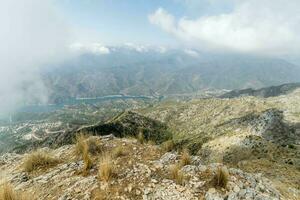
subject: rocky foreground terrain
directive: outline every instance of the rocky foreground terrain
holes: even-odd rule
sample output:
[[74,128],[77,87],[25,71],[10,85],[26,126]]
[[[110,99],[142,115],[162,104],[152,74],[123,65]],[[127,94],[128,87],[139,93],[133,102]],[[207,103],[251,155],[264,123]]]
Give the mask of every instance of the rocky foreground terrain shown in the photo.
[[[83,173],[84,165],[84,161],[74,155],[75,145],[68,145],[52,150],[46,148],[42,149],[60,160],[55,166],[47,168],[43,168],[30,172],[24,172],[23,165],[24,159],[29,155],[9,154],[5,154],[0,157],[1,178],[12,183],[17,190],[24,191],[37,199],[57,199],[61,200],[74,199],[190,199],[204,199],[208,200],[231,199],[246,199],[269,200],[284,199],[281,193],[273,186],[271,182],[260,173],[247,173],[239,169],[231,168],[226,168],[222,163],[213,163],[206,165],[202,162],[200,156],[190,156],[184,155],[175,151],[165,152],[165,148],[151,144],[142,144],[135,139],[118,139],[111,135],[102,137],[94,136],[87,140],[98,141],[102,151],[94,153],[91,157],[93,164],[87,172]],[[109,180],[104,180],[100,178],[101,158],[105,153],[110,153],[113,157],[112,161],[113,173]],[[213,181],[218,169],[222,168],[228,171],[228,182],[225,187],[220,187]],[[174,175],[172,166],[176,165],[180,166],[178,174],[183,174],[181,178]],[[119,149],[117,155],[115,149]]]
[[[117,114],[107,120],[95,120],[104,111],[92,116],[94,124],[83,124],[75,126],[69,126],[62,132],[50,132],[44,135],[40,134],[40,138],[26,138],[27,144],[20,147],[10,147],[16,151],[4,154],[0,158],[0,175],[1,181],[9,184],[17,191],[29,194],[32,199],[178,199],[279,199],[296,200],[300,199],[300,90],[296,89],[288,93],[267,98],[246,96],[235,98],[216,98],[185,100],[170,100],[132,107],[126,105],[127,111],[114,110]],[[52,117],[52,123],[57,123],[62,127],[66,123]],[[26,135],[30,135],[30,131],[26,131]],[[79,137],[84,132],[84,137]]]

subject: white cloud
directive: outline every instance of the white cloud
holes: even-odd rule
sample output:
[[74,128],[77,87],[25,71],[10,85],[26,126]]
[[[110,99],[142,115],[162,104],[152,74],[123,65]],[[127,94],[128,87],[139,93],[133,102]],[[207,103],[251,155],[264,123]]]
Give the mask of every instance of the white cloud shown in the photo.
[[146,45],[136,44],[128,42],[126,43],[124,43],[123,47],[127,48],[128,49],[133,50],[140,53],[150,52],[152,51],[163,54],[164,52],[165,54],[168,50],[168,48],[164,46],[160,46]]
[[72,51],[82,53],[92,53],[101,55],[104,54],[108,54],[110,53],[110,49],[108,47],[101,45],[103,44],[97,43],[91,43],[85,44],[79,43],[75,43],[71,45],[70,48]]
[[156,49],[157,52],[162,53],[162,54],[167,52],[168,50],[166,47],[162,46],[158,46]]
[[275,54],[295,53],[300,50],[300,0],[250,0],[246,1],[236,0],[232,0],[235,6],[232,12],[228,13],[221,13],[217,15],[203,16],[196,19],[189,19],[185,17],[176,20],[174,16],[161,8],[158,9],[149,16],[149,21],[153,24],[158,26],[163,30],[181,39],[186,42],[200,47],[213,48],[245,52],[251,52]]
[[144,45],[140,45],[128,42],[124,44],[125,46],[126,47],[130,49],[134,50],[141,53],[142,52],[147,52],[149,49],[149,47]]
[[185,49],[184,52],[188,55],[194,57],[198,57],[199,56],[198,52],[195,51],[190,49]]
[[43,102],[47,101],[47,91],[39,77],[39,73],[40,67],[49,62],[55,62],[65,57],[67,49],[67,45],[69,37],[68,29],[62,17],[58,12],[53,4],[53,0],[28,0],[24,1],[14,0],[2,0],[0,3],[0,59],[0,115],[11,111],[19,105],[25,102],[31,103],[36,102]]
[[156,25],[160,27],[165,31],[176,34],[178,33],[178,31],[176,27],[175,18],[170,14],[162,8],[158,8],[156,12],[154,14],[150,15],[149,16],[149,20],[151,23]]

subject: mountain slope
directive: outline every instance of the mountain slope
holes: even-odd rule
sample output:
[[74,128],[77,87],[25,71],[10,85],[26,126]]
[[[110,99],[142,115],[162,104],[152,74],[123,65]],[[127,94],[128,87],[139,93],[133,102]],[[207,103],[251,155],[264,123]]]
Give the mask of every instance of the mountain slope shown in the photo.
[[297,89],[300,88],[300,83],[292,83],[288,84],[285,84],[277,86],[273,86],[259,89],[255,90],[251,88],[246,89],[242,90],[234,90],[224,94],[219,97],[221,98],[232,98],[244,96],[251,96],[262,97],[266,98],[269,97],[273,97],[283,95],[285,95],[292,92]]
[[175,145],[188,148],[193,152],[201,156],[202,161],[209,163],[214,162],[226,163],[232,166],[236,166],[249,172],[260,172],[269,178],[283,191],[289,193],[291,187],[299,192],[300,146],[300,109],[300,89],[286,95],[268,98],[244,97],[228,99],[206,99],[183,101],[169,101],[163,102],[153,107],[140,110],[140,112],[149,117],[165,122],[172,128]]

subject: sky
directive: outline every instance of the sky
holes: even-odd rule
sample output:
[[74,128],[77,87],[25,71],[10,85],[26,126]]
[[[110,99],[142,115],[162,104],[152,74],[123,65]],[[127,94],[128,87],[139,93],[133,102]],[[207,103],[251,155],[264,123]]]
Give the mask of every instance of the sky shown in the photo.
[[97,41],[106,44],[112,45],[128,43],[155,45],[169,45],[174,46],[179,42],[177,38],[163,31],[158,27],[152,24],[149,20],[149,15],[153,14],[158,8],[164,8],[173,14],[176,18],[185,17],[197,17],[220,12],[226,12],[231,9],[231,2],[224,0],[220,3],[217,3],[213,0],[130,0],[57,0],[55,3],[60,10],[64,15],[69,24],[72,28],[75,34],[75,40],[85,42]]
[[300,39],[298,36],[300,33],[300,0],[225,0],[84,0],[58,0],[54,2],[69,24],[74,34],[74,41],[83,43],[98,42],[111,45],[129,43],[155,45],[165,45],[174,46],[183,45],[201,49],[207,49],[215,51],[232,51],[250,53],[278,55],[297,54],[300,48]]
[[232,52],[288,57],[300,61],[300,0],[181,0],[33,0],[0,0],[0,97],[1,101],[0,114],[6,112],[23,102],[47,102],[47,89],[40,78],[39,73],[42,66],[58,63],[73,56],[72,50],[85,49],[94,52],[109,53],[109,49],[104,45],[116,45],[131,44],[159,46],[165,46],[175,48],[187,48],[211,51]]
[[179,15],[184,14],[185,9],[181,3],[171,0],[109,0],[88,0],[84,1],[76,0],[59,0],[56,2],[57,6],[64,15],[69,24],[72,28],[74,32],[76,42],[80,41],[83,42],[100,42],[109,45],[117,45],[125,43],[132,43],[157,45],[166,44],[170,45],[177,41],[168,34],[162,31],[157,27],[153,26],[148,19],[148,15],[155,11],[155,10],[161,6],[169,8],[174,14]]

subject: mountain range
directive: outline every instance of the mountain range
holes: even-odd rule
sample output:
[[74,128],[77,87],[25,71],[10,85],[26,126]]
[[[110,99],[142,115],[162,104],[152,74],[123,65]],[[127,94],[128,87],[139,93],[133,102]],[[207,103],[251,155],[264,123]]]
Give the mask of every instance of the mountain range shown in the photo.
[[50,68],[42,73],[44,83],[49,90],[50,102],[55,103],[63,101],[70,98],[83,97],[95,97],[120,94],[131,95],[163,96],[196,93],[200,93],[206,90],[229,90],[251,88],[255,89],[268,86],[300,81],[300,67],[297,66],[285,60],[276,58],[243,55],[225,54],[212,54],[205,52],[201,52],[194,50],[182,50],[174,49],[162,50],[151,48],[135,48],[123,46],[119,47],[107,47],[106,53],[82,52],[61,64]]

